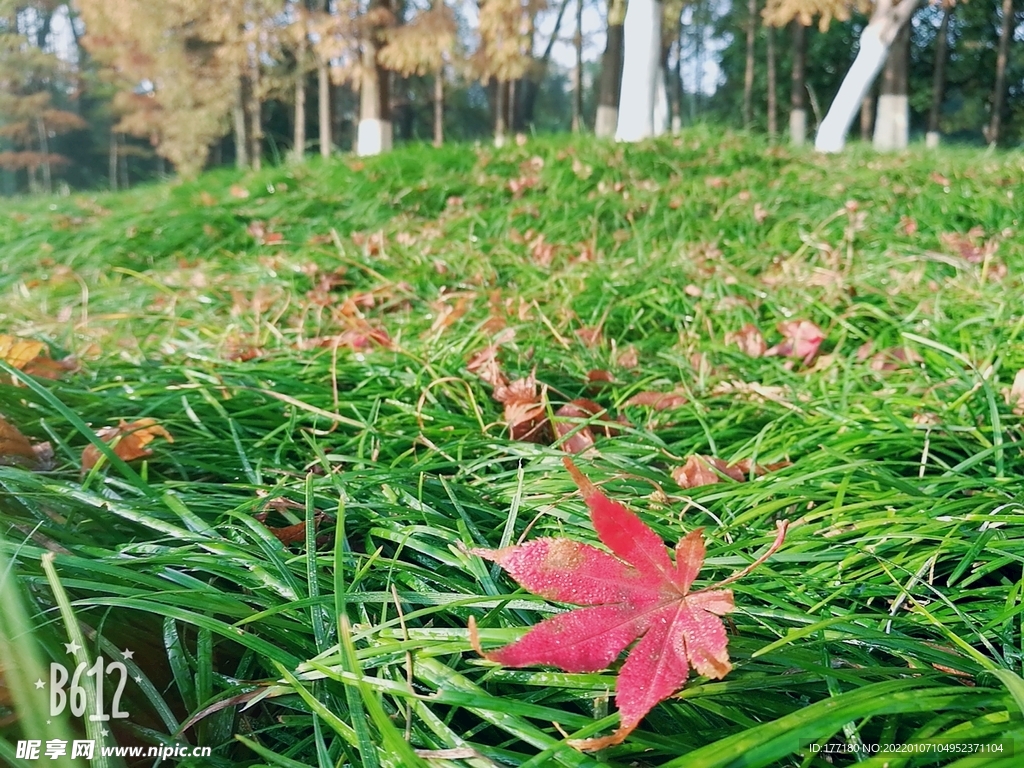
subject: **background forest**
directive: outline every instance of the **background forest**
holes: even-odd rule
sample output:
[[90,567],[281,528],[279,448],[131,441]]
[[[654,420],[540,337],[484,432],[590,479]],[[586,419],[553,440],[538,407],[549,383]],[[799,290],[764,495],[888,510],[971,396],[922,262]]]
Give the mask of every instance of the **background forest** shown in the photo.
[[[622,65],[624,0],[490,0],[465,3],[439,0],[227,0],[213,4],[184,0],[155,4],[141,0],[0,0],[0,194],[106,187],[116,189],[174,172],[190,175],[212,166],[258,167],[263,162],[354,149],[361,123],[379,121],[387,130],[361,147],[361,155],[388,149],[392,142],[503,139],[506,133],[580,131],[613,134]],[[809,133],[819,124],[853,59],[872,4],[833,0],[751,0],[665,1],[661,3],[662,68],[672,131],[695,122],[713,122],[781,136],[801,110]],[[957,142],[1017,144],[1024,133],[1024,11],[1009,0],[973,0],[952,5],[922,5],[893,43],[886,69],[864,102],[856,134],[871,138],[878,90],[909,96],[909,135],[941,134]],[[601,109],[613,109],[610,123],[600,117]]]

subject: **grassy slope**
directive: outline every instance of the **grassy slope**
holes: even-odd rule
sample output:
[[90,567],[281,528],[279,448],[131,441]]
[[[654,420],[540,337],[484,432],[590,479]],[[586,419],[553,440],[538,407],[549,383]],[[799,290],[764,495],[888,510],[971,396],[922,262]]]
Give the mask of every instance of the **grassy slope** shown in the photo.
[[[464,627],[475,614],[488,645],[506,641],[553,609],[459,548],[556,533],[593,541],[593,532],[556,449],[509,441],[489,389],[465,368],[504,323],[516,332],[500,353],[510,377],[535,369],[556,403],[586,394],[586,371],[611,368],[617,381],[594,397],[615,411],[638,390],[680,388],[691,402],[677,411],[627,408],[633,426],[578,463],[614,497],[628,502],[670,542],[697,525],[709,530],[708,584],[746,562],[769,541],[779,517],[795,522],[781,553],[737,586],[730,649],[736,668],[723,682],[693,680],[679,697],[658,706],[626,744],[599,756],[611,766],[826,764],[805,747],[832,737],[877,742],[1024,732],[1018,707],[992,669],[1021,669],[1021,428],[1001,392],[1023,366],[1021,154],[942,153],[824,158],[727,136],[692,133],[643,148],[560,140],[504,149],[409,149],[376,159],[273,169],[243,178],[217,171],[193,183],[108,195],[16,203],[0,214],[0,331],[37,338],[82,359],[82,372],[29,388],[0,385],[0,411],[32,437],[53,442],[59,468],[47,474],[0,467],[0,534],[38,619],[38,639],[55,660],[67,638],[39,559],[48,546],[81,624],[136,650],[143,687],[129,686],[133,717],[117,738],[153,742],[211,703],[255,690],[252,681],[288,681],[244,712],[222,708],[187,732],[190,742],[217,748],[205,765],[413,765],[408,749],[475,748],[479,758],[431,758],[431,765],[596,765],[600,760],[565,747],[558,728],[578,737],[608,730],[613,675],[496,669],[469,651]],[[175,436],[149,462],[78,476],[85,429],[143,417],[157,418]],[[754,321],[774,344],[776,322],[809,318],[826,330],[826,359],[813,370],[742,354],[724,335]],[[753,481],[680,490],[669,473],[693,452],[794,465]],[[353,351],[307,344],[351,326],[344,298],[375,290],[364,318],[390,334],[395,348]],[[295,502],[270,521],[280,526],[325,512],[317,537],[285,548],[251,517],[267,505],[258,491]],[[999,247],[983,264],[969,263],[941,236],[977,227]],[[856,352],[867,341],[917,354],[919,362],[877,371]],[[557,246],[547,267],[517,235],[531,229]],[[722,382],[760,382],[777,400],[723,391]],[[262,246],[246,229],[256,220],[286,241]],[[585,347],[573,332],[601,324],[600,343]],[[616,355],[633,344],[640,366],[616,367]],[[352,240],[381,229],[383,250]],[[538,181],[515,196],[508,181],[526,176]],[[338,638],[339,614],[351,620],[351,634]]]

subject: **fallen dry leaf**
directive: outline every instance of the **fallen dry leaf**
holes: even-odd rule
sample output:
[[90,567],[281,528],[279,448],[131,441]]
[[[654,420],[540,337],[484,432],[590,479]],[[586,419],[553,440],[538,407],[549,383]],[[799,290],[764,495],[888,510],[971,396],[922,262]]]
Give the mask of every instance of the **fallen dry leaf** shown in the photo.
[[528,377],[515,380],[510,383],[496,386],[492,395],[494,399],[504,405],[504,416],[513,440],[546,444],[552,441],[551,430],[546,415],[546,398],[544,392],[539,390],[534,370]]
[[749,356],[754,357],[760,357],[766,354],[767,349],[767,345],[761,333],[757,327],[751,323],[747,323],[739,331],[727,333],[724,340],[728,344],[735,344],[743,352]]
[[[170,443],[175,441],[167,430],[151,418],[145,418],[129,423],[122,419],[117,427],[105,427],[96,434],[102,441],[110,445],[115,454],[125,462],[152,456],[152,451],[145,447],[158,437]],[[91,470],[103,455],[95,445],[90,444],[83,451],[81,460],[83,473]]]
[[620,367],[628,369],[632,369],[637,367],[639,363],[639,354],[637,348],[633,345],[629,345],[618,353],[615,359],[615,364]]
[[742,476],[736,477],[737,473],[730,473],[728,467],[724,461],[710,457],[703,457],[696,455],[690,455],[684,465],[673,470],[672,475],[674,481],[683,488],[691,488],[718,483],[720,479],[719,474],[711,467],[715,467],[735,480],[742,480]]
[[969,263],[981,263],[988,257],[993,255],[998,247],[998,241],[994,238],[986,240],[984,230],[980,227],[974,227],[965,234],[955,233],[941,233],[939,239],[946,248],[958,254]]
[[29,363],[38,357],[46,348],[45,343],[0,334],[0,360],[17,369],[22,370]]
[[[752,465],[749,459],[742,459],[730,465],[719,458],[695,454],[688,457],[684,465],[673,470],[672,477],[682,488],[692,488],[721,482],[720,473],[738,482],[745,482],[750,476]],[[754,475],[759,476],[789,466],[791,462],[785,461],[762,466],[758,465],[753,466]]]
[[804,320],[783,321],[778,326],[779,332],[783,334],[783,341],[767,350],[764,356],[778,356],[802,359],[804,365],[809,365],[817,354],[824,337],[824,332],[812,322]]
[[[254,515],[255,519],[264,524],[268,531],[280,541],[285,546],[296,543],[304,542],[306,535],[306,521],[304,520],[292,525],[277,527],[271,526],[266,523],[267,515],[266,511]],[[314,515],[314,531],[318,528],[320,523],[324,517],[324,514],[319,512]]]
[[731,669],[723,616],[735,609],[731,590],[721,588],[747,574],[773,554],[785,540],[786,524],[779,521],[775,540],[765,553],[748,567],[705,589],[690,591],[706,557],[702,528],[691,531],[676,545],[674,563],[661,538],[634,513],[603,495],[566,457],[565,463],[587,503],[597,535],[612,553],[567,538],[543,538],[497,550],[474,549],[470,552],[500,565],[524,588],[547,599],[583,606],[542,621],[513,643],[493,651],[483,652],[472,617],[469,626],[471,644],[486,659],[513,667],[553,665],[572,673],[596,672],[609,666],[631,643],[638,639],[618,674],[615,699],[620,715],[620,726],[611,736],[571,742],[578,749],[595,750],[621,743],[652,708],[676,692],[687,680],[691,668],[712,679],[722,679]]
[[12,424],[0,416],[0,465],[14,465],[21,466],[31,469],[49,469],[53,462],[53,451],[49,442],[38,443],[34,444],[26,437]]
[[674,392],[642,391],[633,395],[623,403],[623,407],[639,406],[650,407],[660,411],[680,408],[688,402],[687,396]]
[[592,348],[597,346],[601,343],[602,337],[602,330],[600,325],[589,327],[583,327],[575,330],[574,334],[585,347]]

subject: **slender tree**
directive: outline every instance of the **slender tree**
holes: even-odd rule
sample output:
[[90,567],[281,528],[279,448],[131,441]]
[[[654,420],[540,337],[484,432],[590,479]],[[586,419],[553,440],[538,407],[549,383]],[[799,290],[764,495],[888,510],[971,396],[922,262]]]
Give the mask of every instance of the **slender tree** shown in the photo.
[[598,103],[595,124],[595,134],[600,137],[610,137],[614,135],[617,125],[623,62],[623,25],[627,7],[626,0],[608,0],[606,46],[601,61],[601,67],[598,86]]
[[[569,0],[561,0],[556,17],[554,27],[540,58],[530,63],[527,67],[525,74],[519,81],[520,86],[518,90],[519,94],[517,98],[519,104],[518,127],[524,127],[534,122],[535,118],[537,96],[549,68],[554,48],[559,36],[564,16],[569,4]],[[530,24],[531,36],[535,31],[535,25]],[[531,43],[529,50],[534,49]]]
[[908,65],[909,61],[910,27],[905,24],[899,30],[892,44],[883,69],[875,117],[873,143],[876,150],[887,151],[906,149],[908,143],[909,133]]
[[576,22],[573,41],[575,50],[575,65],[573,79],[574,94],[573,101],[573,108],[571,130],[575,133],[582,132],[583,90],[583,36],[582,32],[583,0],[576,0]]
[[457,43],[457,22],[453,12],[440,0],[434,0],[431,8],[414,16],[408,23],[391,29],[387,35],[387,43],[380,51],[378,58],[386,66],[404,76],[432,74],[433,78],[433,137],[435,146],[440,146],[443,142],[444,100],[444,69],[447,61],[455,55]]
[[394,22],[391,0],[372,0],[365,15],[360,75],[360,108],[356,147],[357,154],[363,156],[380,154],[391,149],[393,142],[393,131],[390,106],[390,83],[388,71],[378,57],[378,52],[384,44],[388,29]]
[[309,69],[309,31],[307,10],[304,0],[294,3],[292,11],[295,18],[290,26],[295,59],[294,80],[294,91],[293,140],[292,161],[301,163],[305,158],[306,135],[306,82]]
[[745,22],[746,42],[744,84],[742,110],[742,117],[745,128],[749,128],[753,121],[753,94],[755,55],[755,47],[757,27],[757,0],[748,0],[747,7],[747,18]]
[[[663,13],[659,0],[630,0],[624,22],[624,59],[616,138],[620,141],[638,141],[664,132],[667,116],[667,98],[664,94],[665,84],[661,61],[661,26]],[[659,102],[665,105],[665,114],[662,120],[658,119]]]
[[932,95],[926,138],[926,147],[935,149],[940,143],[940,125],[941,109],[944,98],[949,28],[950,19],[954,6],[946,5],[944,9],[935,41],[935,50],[933,70]]
[[991,115],[989,124],[986,131],[986,138],[990,145],[996,145],[1000,138],[1002,116],[1006,92],[1006,73],[1009,54],[1010,41],[1013,35],[1014,19],[1014,11],[1013,0],[1002,0],[1001,11],[1002,16],[996,65],[995,82],[991,102]]
[[797,18],[791,22],[793,51],[792,58],[789,130],[791,144],[799,146],[805,143],[807,131],[807,113],[806,66],[807,40],[807,28],[802,19]]
[[767,128],[770,139],[775,140],[778,133],[777,82],[777,66],[775,40],[775,28],[769,25],[765,28],[766,36],[766,58],[767,80]]

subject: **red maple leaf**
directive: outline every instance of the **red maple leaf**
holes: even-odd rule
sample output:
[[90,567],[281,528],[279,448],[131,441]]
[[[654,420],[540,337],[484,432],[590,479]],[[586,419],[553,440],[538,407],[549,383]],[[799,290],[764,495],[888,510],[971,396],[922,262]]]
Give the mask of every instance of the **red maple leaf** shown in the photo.
[[587,607],[571,610],[540,622],[512,644],[490,652],[481,651],[472,617],[469,624],[471,643],[486,659],[510,666],[553,665],[573,673],[595,672],[609,666],[627,646],[639,638],[620,670],[616,688],[616,702],[621,718],[619,729],[607,737],[571,742],[580,749],[593,750],[621,743],[655,705],[673,694],[685,683],[691,666],[700,674],[719,680],[731,670],[725,627],[720,617],[734,609],[732,590],[720,588],[745,575],[775,552],[785,537],[786,523],[779,521],[777,537],[767,552],[746,568],[707,589],[690,591],[706,555],[702,529],[691,531],[676,546],[674,563],[660,537],[624,506],[607,498],[565,457],[564,462],[587,502],[596,533],[612,554],[585,543],[562,538],[544,538],[497,550],[475,549],[471,552],[501,565],[523,588],[549,599]]

